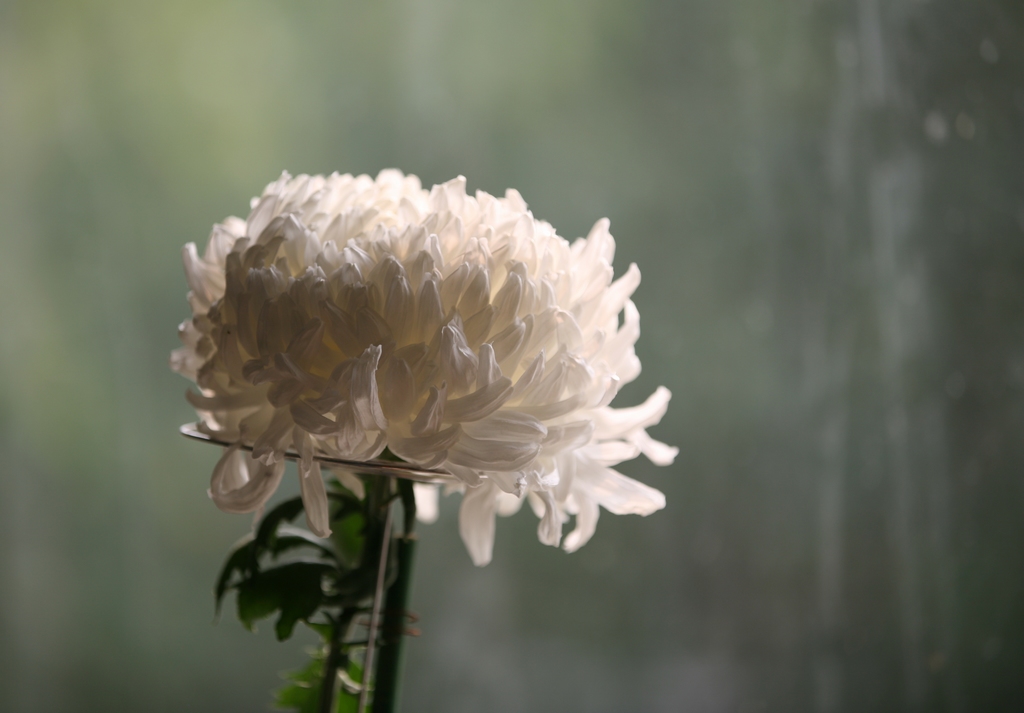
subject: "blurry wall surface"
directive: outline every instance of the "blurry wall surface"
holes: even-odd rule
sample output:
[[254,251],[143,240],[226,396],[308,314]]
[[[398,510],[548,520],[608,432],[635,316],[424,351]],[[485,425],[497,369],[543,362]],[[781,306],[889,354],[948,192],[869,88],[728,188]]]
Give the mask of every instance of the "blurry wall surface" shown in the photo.
[[682,449],[674,467],[658,469],[639,459],[622,470],[666,492],[668,508],[648,518],[605,517],[593,541],[573,556],[537,543],[529,513],[499,522],[494,563],[476,570],[457,539],[457,495],[443,502],[441,521],[423,529],[413,600],[423,634],[409,642],[404,711],[724,712],[1024,711],[1024,5],[1013,0],[527,0],[275,1],[6,0],[0,3],[0,702],[0,711],[34,712],[266,710],[281,671],[299,664],[309,636],[278,645],[268,626],[250,635],[228,615],[213,626],[212,582],[226,549],[249,529],[248,517],[220,514],[204,495],[217,450],[185,441],[175,429],[195,416],[182,396],[189,385],[166,366],[187,308],[179,250],[228,214],[247,214],[248,199],[282,171],[372,173],[393,165],[435,184],[463,173],[471,190],[518,188],[536,214],[572,240],[607,215],[618,242],[617,270],[639,263],[642,374],[615,402],[630,406],[664,383],[675,397],[655,436]]

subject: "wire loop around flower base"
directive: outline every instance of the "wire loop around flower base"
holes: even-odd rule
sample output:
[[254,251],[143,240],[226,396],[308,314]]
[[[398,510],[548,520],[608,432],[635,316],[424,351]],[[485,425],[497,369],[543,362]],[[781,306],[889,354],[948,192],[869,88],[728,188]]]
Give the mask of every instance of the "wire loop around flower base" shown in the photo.
[[[313,458],[326,465],[355,470],[361,475],[376,475],[409,480],[420,483],[437,484],[449,483],[455,480],[454,476],[442,470],[419,468],[413,465],[382,460],[356,461],[318,454]],[[253,447],[245,444],[236,444],[213,437],[199,430],[196,423],[183,424],[179,429],[180,433],[186,437],[195,440],[225,447],[238,445],[240,449],[252,452]],[[296,461],[300,458],[299,454],[292,451],[287,451],[283,454],[286,459]]]

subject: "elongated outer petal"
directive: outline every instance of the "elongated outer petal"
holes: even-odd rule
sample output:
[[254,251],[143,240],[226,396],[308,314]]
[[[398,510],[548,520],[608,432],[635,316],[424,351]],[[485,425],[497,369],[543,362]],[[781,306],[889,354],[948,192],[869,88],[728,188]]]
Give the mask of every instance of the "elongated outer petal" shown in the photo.
[[629,266],[626,273],[611,285],[602,296],[601,309],[595,317],[597,323],[602,323],[609,318],[614,317],[622,310],[626,302],[632,295],[640,284],[640,272],[635,263]]
[[562,516],[553,496],[550,491],[543,490],[538,493],[544,504],[545,511],[538,526],[538,538],[544,544],[557,547],[560,543],[562,531]]
[[219,296],[218,292],[222,292],[224,285],[223,275],[219,274],[219,291],[214,283],[218,276],[214,266],[209,265],[199,258],[195,243],[188,243],[184,248],[182,254],[187,281],[198,304],[207,309]]
[[228,449],[215,468],[211,480],[209,495],[220,510],[231,513],[247,513],[256,511],[266,503],[276,490],[283,475],[285,465],[283,459],[268,466],[257,460],[253,460],[249,454],[234,447]]
[[614,466],[624,461],[632,459],[641,453],[640,447],[636,444],[619,440],[613,440],[590,445],[585,448],[586,455],[591,460],[604,466]]
[[641,404],[634,407],[615,409],[608,407],[595,409],[594,418],[596,428],[594,436],[599,439],[620,437],[636,428],[644,428],[658,423],[666,412],[668,404],[671,398],[671,392],[665,386],[660,386]]
[[459,528],[460,534],[474,564],[479,567],[484,566],[491,561],[494,541],[496,501],[496,488],[485,480],[479,486],[467,489],[463,497],[459,514]]
[[314,461],[308,470],[300,466],[299,478],[301,495],[306,515],[306,522],[309,529],[319,537],[328,537],[331,533],[329,522],[328,500],[322,476],[319,462]]
[[655,465],[664,466],[671,465],[674,461],[679,452],[678,448],[653,439],[644,430],[640,429],[630,433],[626,438],[633,444]]
[[567,552],[574,552],[588,542],[595,532],[600,512],[598,503],[586,497],[579,505],[579,510],[576,515],[575,528],[566,537],[563,544],[563,549]]
[[586,477],[579,480],[586,482],[585,489],[595,501],[610,512],[617,515],[629,514],[648,515],[663,508],[665,504],[664,494],[657,490],[624,475],[610,468],[594,467],[587,472]]
[[413,483],[413,490],[415,499],[417,520],[425,524],[432,524],[438,519],[439,513],[439,486],[431,484],[417,483]]
[[365,498],[365,486],[362,480],[356,475],[350,471],[344,468],[333,466],[331,471],[342,485],[354,494],[357,498],[361,500]]
[[226,493],[237,490],[245,485],[249,480],[248,469],[245,462],[246,454],[235,445],[225,449],[221,457],[215,466],[212,474],[210,488],[211,492]]
[[517,513],[521,508],[525,498],[521,496],[517,496],[508,492],[499,492],[497,502],[497,515],[504,517],[508,517]]

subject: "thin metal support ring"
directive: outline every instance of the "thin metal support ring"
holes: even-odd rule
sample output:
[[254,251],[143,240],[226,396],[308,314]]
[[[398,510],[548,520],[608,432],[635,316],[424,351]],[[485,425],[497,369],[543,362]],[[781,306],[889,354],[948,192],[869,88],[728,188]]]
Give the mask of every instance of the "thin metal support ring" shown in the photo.
[[[322,454],[315,454],[314,459],[326,465],[347,469],[366,475],[379,475],[387,477],[406,479],[421,483],[442,484],[454,482],[455,478],[448,472],[437,469],[425,469],[409,464],[375,459],[366,461],[358,461],[339,458]],[[252,452],[253,446],[244,444],[237,444],[216,438],[199,430],[198,425],[194,423],[181,425],[179,430],[182,435],[194,440],[226,447],[238,445],[240,449]],[[287,451],[283,454],[286,459],[296,461],[300,459],[299,454],[293,451]]]

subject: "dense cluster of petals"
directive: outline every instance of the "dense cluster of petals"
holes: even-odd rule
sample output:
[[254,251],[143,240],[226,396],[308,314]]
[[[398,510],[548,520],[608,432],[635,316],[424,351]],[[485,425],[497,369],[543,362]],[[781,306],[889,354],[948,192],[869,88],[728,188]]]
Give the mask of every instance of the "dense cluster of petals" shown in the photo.
[[[641,278],[635,264],[613,282],[614,242],[605,219],[571,245],[547,223],[535,219],[516,190],[498,198],[482,192],[467,196],[463,177],[424,191],[418,178],[387,169],[377,177],[283,175],[253,201],[248,219],[230,218],[215,226],[203,254],[190,242],[183,251],[192,317],[178,328],[184,346],[171,355],[172,368],[196,382],[200,391],[187,394],[204,431],[230,444],[212,474],[210,496],[227,512],[253,512],[264,506],[283,476],[286,451],[298,454],[298,471],[309,527],[321,537],[329,533],[327,500],[317,455],[357,460],[373,459],[387,449],[410,463],[447,471],[463,494],[459,529],[475,564],[491,560],[495,514],[511,514],[527,499],[540,518],[540,541],[574,551],[593,535],[600,506],[615,514],[648,514],[665,506],[662,493],[615,471],[612,466],[643,453],[656,464],[671,464],[677,450],[650,438],[644,429],[660,421],[671,395],[663,386],[638,407],[615,409],[608,406],[622,385],[636,378],[641,368],[633,347],[639,335],[639,315],[630,298]],[[432,486],[418,486],[418,498],[428,511]],[[572,515],[576,526],[562,541],[562,528]]]

